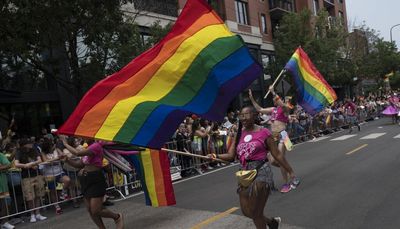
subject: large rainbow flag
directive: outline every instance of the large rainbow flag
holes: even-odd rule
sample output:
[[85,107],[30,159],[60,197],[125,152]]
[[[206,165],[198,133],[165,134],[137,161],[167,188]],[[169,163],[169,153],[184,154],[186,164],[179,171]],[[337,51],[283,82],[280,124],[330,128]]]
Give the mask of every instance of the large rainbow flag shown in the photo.
[[238,93],[246,88],[258,77],[262,74],[262,68],[253,58],[241,38],[230,32],[223,22],[204,0],[189,0],[185,6],[169,34],[152,48],[139,56],[118,72],[102,80],[87,92],[75,110],[58,132],[63,134],[88,137],[110,141],[127,143],[152,148],[159,148],[170,138],[177,127],[186,115],[193,113],[210,120],[222,120],[228,105]]
[[145,196],[146,204],[154,207],[174,205],[176,202],[173,188],[171,179],[169,161],[167,153],[168,152],[155,150],[147,149],[137,154],[128,154],[123,156],[128,160],[134,165],[136,173],[139,175],[141,182],[142,188],[144,192]]
[[300,46],[292,56],[287,64],[286,63],[285,69],[289,70],[292,74],[296,87],[298,104],[304,108],[307,112],[311,114],[315,114],[320,111],[326,106],[333,103],[337,98],[335,91],[331,87],[326,81],[310,60],[308,56]]

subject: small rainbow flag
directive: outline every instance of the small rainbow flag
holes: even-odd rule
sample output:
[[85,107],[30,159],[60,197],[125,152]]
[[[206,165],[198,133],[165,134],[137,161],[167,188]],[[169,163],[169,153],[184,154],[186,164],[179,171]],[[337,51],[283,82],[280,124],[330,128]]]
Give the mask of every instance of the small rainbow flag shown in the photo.
[[311,114],[315,114],[322,110],[326,106],[333,103],[337,98],[335,91],[331,87],[325,80],[318,70],[315,67],[311,61],[308,56],[300,46],[292,56],[287,64],[286,63],[285,69],[289,70],[292,74],[295,83],[297,87],[297,98],[299,105],[303,107],[307,112]]
[[152,148],[160,148],[172,135],[176,128],[186,115],[196,114],[210,120],[222,120],[230,101],[262,74],[262,68],[253,58],[242,39],[238,36],[231,33],[219,16],[210,8],[204,0],[191,0],[187,2],[170,33],[153,47],[133,60],[120,71],[102,80],[89,90],[70,117],[59,130],[59,133],[125,143]]
[[140,178],[143,191],[144,191],[146,202],[147,205],[155,207],[164,206],[168,206],[176,204],[176,202],[173,188],[171,178],[169,162],[167,152],[163,151],[147,149],[144,151],[142,151],[138,154],[134,154],[124,155],[125,158],[131,162],[134,166],[136,172]]

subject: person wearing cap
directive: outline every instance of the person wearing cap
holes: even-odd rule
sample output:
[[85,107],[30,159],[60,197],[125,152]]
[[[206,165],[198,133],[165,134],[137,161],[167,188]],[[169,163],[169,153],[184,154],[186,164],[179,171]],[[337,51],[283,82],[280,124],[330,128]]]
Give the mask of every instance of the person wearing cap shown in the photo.
[[31,211],[30,223],[34,223],[38,220],[41,221],[47,219],[47,217],[42,216],[38,207],[40,207],[40,198],[44,197],[45,193],[45,180],[43,176],[39,173],[38,166],[42,162],[40,154],[29,139],[24,138],[20,140],[20,148],[16,154],[15,165],[17,168],[21,168],[21,173],[22,181],[21,185],[23,194],[29,208],[30,209],[36,209],[36,210]]

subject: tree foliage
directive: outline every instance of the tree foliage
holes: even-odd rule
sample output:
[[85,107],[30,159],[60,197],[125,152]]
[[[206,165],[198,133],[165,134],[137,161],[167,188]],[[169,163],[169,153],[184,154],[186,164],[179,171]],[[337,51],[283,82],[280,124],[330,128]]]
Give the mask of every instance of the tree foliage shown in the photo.
[[[121,6],[130,1],[101,1],[79,0],[62,1],[42,0],[33,1],[25,0],[7,0],[2,2],[0,16],[0,60],[2,67],[0,72],[1,82],[13,88],[18,85],[11,85],[17,77],[24,87],[39,87],[50,82],[56,82],[57,86],[65,87],[78,99],[95,82],[120,69],[135,57],[150,47],[164,36],[171,26],[164,28],[158,23],[153,24],[149,31],[150,39],[144,40],[140,32],[140,28],[134,21],[133,17],[129,17],[121,11]],[[55,85],[46,85],[50,87]]]
[[275,44],[276,56],[275,69],[282,69],[297,47],[301,46],[308,54],[317,68],[329,83],[340,84],[344,83],[350,78],[344,66],[347,62],[341,61],[342,54],[340,50],[345,44],[347,33],[340,19],[329,18],[326,11],[320,11],[316,17],[312,16],[310,10],[304,10],[297,14],[288,14],[283,17],[276,34]]

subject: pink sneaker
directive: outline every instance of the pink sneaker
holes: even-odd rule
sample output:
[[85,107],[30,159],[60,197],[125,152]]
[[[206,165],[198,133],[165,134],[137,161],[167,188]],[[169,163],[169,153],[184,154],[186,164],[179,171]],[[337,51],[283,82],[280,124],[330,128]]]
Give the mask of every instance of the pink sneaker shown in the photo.
[[283,193],[287,193],[291,191],[291,186],[288,184],[284,184],[281,189],[280,192]]

